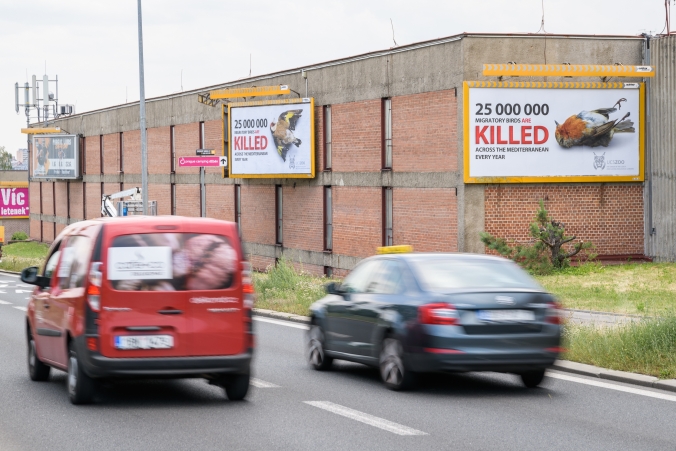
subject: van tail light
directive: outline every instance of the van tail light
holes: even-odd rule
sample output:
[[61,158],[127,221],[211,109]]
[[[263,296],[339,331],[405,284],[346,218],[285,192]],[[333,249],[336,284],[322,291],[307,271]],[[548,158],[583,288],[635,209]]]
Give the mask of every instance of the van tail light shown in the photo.
[[559,325],[563,323],[563,312],[562,307],[559,303],[554,301],[550,303],[546,311],[545,321],[548,323],[553,324]]
[[243,293],[248,294],[246,293],[254,294],[254,289],[252,277],[251,263],[244,261],[241,262],[242,270],[241,276],[242,280]]
[[440,325],[459,325],[459,317],[458,312],[453,305],[446,303],[434,303],[425,305],[419,307],[419,317],[421,324]]
[[249,350],[253,350],[255,344],[253,326],[253,317],[252,319],[255,297],[255,293],[253,284],[251,264],[246,261],[241,261],[241,274],[243,298],[243,317],[245,329],[245,349]]
[[101,270],[102,264],[101,262],[93,262],[91,265],[89,275],[89,283],[87,289],[87,300],[92,310],[96,312],[100,312],[100,303],[102,280],[102,274]]
[[86,341],[88,350],[93,351],[97,351],[98,349],[98,338],[96,337],[87,337]]

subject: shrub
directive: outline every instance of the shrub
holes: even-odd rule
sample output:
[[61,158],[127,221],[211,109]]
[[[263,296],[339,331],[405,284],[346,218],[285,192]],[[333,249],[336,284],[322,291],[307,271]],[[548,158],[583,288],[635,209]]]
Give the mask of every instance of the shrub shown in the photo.
[[22,231],[19,231],[12,234],[11,239],[13,241],[23,241],[28,239],[29,238],[27,234],[26,233]]

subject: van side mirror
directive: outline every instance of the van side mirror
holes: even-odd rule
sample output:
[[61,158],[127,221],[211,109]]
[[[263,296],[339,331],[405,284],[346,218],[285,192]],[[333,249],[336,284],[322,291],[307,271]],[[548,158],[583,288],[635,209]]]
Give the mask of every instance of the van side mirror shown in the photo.
[[325,289],[328,294],[340,295],[344,294],[341,288],[341,284],[336,282],[331,282],[325,285]]
[[41,288],[46,287],[49,283],[50,279],[39,275],[39,267],[29,267],[22,270],[21,275],[21,281],[27,284],[35,285]]

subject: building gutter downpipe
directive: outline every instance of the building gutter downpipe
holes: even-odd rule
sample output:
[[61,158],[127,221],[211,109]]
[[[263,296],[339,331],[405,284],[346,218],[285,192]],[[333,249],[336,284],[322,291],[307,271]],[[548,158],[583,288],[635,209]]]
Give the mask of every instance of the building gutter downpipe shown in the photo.
[[[648,222],[648,231],[651,238],[655,233],[655,229],[653,221],[653,189],[652,157],[651,134],[651,79],[646,77],[646,97],[645,101],[646,121],[646,134],[645,138],[646,158],[647,162],[646,166],[646,170],[648,178],[647,189],[648,204],[647,208]],[[644,53],[644,65],[651,66],[651,51],[650,47],[651,35],[645,33]],[[652,249],[652,242],[650,248]]]

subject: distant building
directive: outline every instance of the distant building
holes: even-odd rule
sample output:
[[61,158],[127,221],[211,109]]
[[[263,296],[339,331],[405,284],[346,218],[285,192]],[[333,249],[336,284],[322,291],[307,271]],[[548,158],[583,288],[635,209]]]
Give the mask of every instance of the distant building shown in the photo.
[[28,171],[28,149],[18,149],[15,156],[13,156],[12,161],[12,170],[23,170]]

